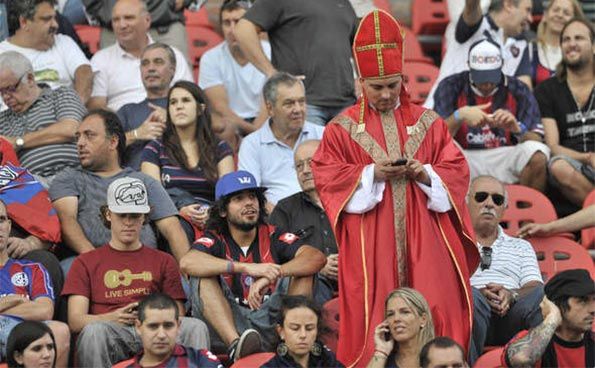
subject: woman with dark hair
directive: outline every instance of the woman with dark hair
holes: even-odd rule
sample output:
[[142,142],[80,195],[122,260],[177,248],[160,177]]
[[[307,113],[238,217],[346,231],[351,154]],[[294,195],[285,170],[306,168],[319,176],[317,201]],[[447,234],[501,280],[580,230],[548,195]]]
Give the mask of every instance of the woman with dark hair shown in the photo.
[[224,141],[218,140],[213,133],[211,126],[211,116],[205,94],[196,84],[185,81],[179,81],[171,87],[168,95],[167,118],[165,130],[161,139],[149,142],[145,147],[142,154],[141,171],[160,181],[167,190],[179,210],[181,215],[196,227],[202,229],[207,219],[207,210],[214,197],[214,189],[217,178],[234,170],[234,165],[231,147]]
[[9,368],[25,367],[26,368],[49,367],[55,367],[56,359],[56,346],[54,337],[49,327],[44,323],[37,321],[25,321],[14,327],[11,332],[7,340],[7,363]]
[[265,368],[282,367],[294,367],[298,368],[317,367],[345,367],[336,358],[335,354],[318,341],[318,333],[321,329],[321,313],[319,308],[312,300],[302,296],[283,296],[278,320],[277,331],[280,339],[275,356],[261,367]]
[[374,336],[375,348],[374,354],[366,368],[395,367],[418,367],[420,351],[425,344],[434,338],[434,327],[431,312],[428,304],[423,295],[414,289],[403,287],[392,291],[385,300],[385,319],[376,327]]

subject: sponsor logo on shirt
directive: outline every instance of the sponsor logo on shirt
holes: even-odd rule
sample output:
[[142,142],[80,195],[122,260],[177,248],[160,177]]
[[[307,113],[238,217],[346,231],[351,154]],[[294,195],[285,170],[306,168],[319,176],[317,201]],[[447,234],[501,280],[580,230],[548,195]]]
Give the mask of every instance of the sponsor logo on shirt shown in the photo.
[[296,235],[292,233],[283,233],[279,238],[279,240],[291,245],[294,242],[300,238]]
[[29,279],[27,275],[23,272],[16,272],[11,278],[11,280],[12,284],[18,287],[25,287],[29,285]]
[[209,248],[215,244],[213,243],[215,243],[213,239],[206,237],[202,237],[195,241]]

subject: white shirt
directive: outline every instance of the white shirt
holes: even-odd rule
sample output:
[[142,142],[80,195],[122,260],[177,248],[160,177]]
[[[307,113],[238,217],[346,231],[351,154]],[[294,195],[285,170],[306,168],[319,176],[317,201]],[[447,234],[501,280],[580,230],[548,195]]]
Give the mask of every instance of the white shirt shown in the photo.
[[0,43],[0,53],[8,51],[16,51],[22,54],[30,60],[32,64],[37,83],[46,83],[53,89],[64,86],[73,88],[76,69],[83,65],[90,65],[89,61],[85,56],[76,43],[68,36],[56,33],[54,45],[50,49],[43,51],[30,48],[24,48],[13,44],[6,40]]
[[[199,86],[204,90],[212,87],[223,85],[226,91],[228,98],[229,106],[234,113],[243,118],[254,118],[259,114],[262,89],[266,81],[266,76],[261,72],[252,64],[248,63],[243,66],[237,63],[230,52],[228,44],[225,41],[208,51],[202,56],[200,61]],[[270,61],[271,53],[271,48],[269,42],[265,41],[260,41],[266,56]]]
[[[113,45],[98,51],[91,60],[94,73],[94,81],[91,97],[107,97],[107,107],[114,111],[127,104],[140,102],[146,98],[146,91],[142,82],[140,67],[140,59],[121,48],[117,42]],[[176,70],[172,80],[172,84],[179,80],[193,81],[192,73],[182,53],[173,46],[176,59]],[[148,35],[150,44],[154,43],[153,39]]]

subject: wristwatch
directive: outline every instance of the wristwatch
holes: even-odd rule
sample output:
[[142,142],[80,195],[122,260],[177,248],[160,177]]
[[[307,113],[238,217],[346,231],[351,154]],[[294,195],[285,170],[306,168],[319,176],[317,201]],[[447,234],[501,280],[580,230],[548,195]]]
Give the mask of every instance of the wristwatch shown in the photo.
[[517,302],[519,297],[519,293],[518,292],[514,290],[510,290],[510,291],[512,295],[512,299],[513,303],[516,303]]
[[16,138],[15,143],[15,150],[18,151],[22,149],[25,143],[24,138],[21,136],[20,136]]

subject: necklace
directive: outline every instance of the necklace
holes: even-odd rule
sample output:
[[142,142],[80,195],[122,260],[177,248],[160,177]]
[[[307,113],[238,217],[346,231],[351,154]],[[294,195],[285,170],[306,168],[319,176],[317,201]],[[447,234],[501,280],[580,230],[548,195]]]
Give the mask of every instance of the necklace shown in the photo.
[[[583,148],[583,152],[587,152],[587,147],[586,130],[584,126],[586,123],[587,118],[579,106],[579,104],[575,96],[571,90],[571,94],[575,103],[577,110],[577,117],[581,120],[582,128]],[[589,116],[593,105],[595,94],[592,87],[590,96],[591,95],[589,103],[583,106],[588,108],[584,111],[586,111]]]

